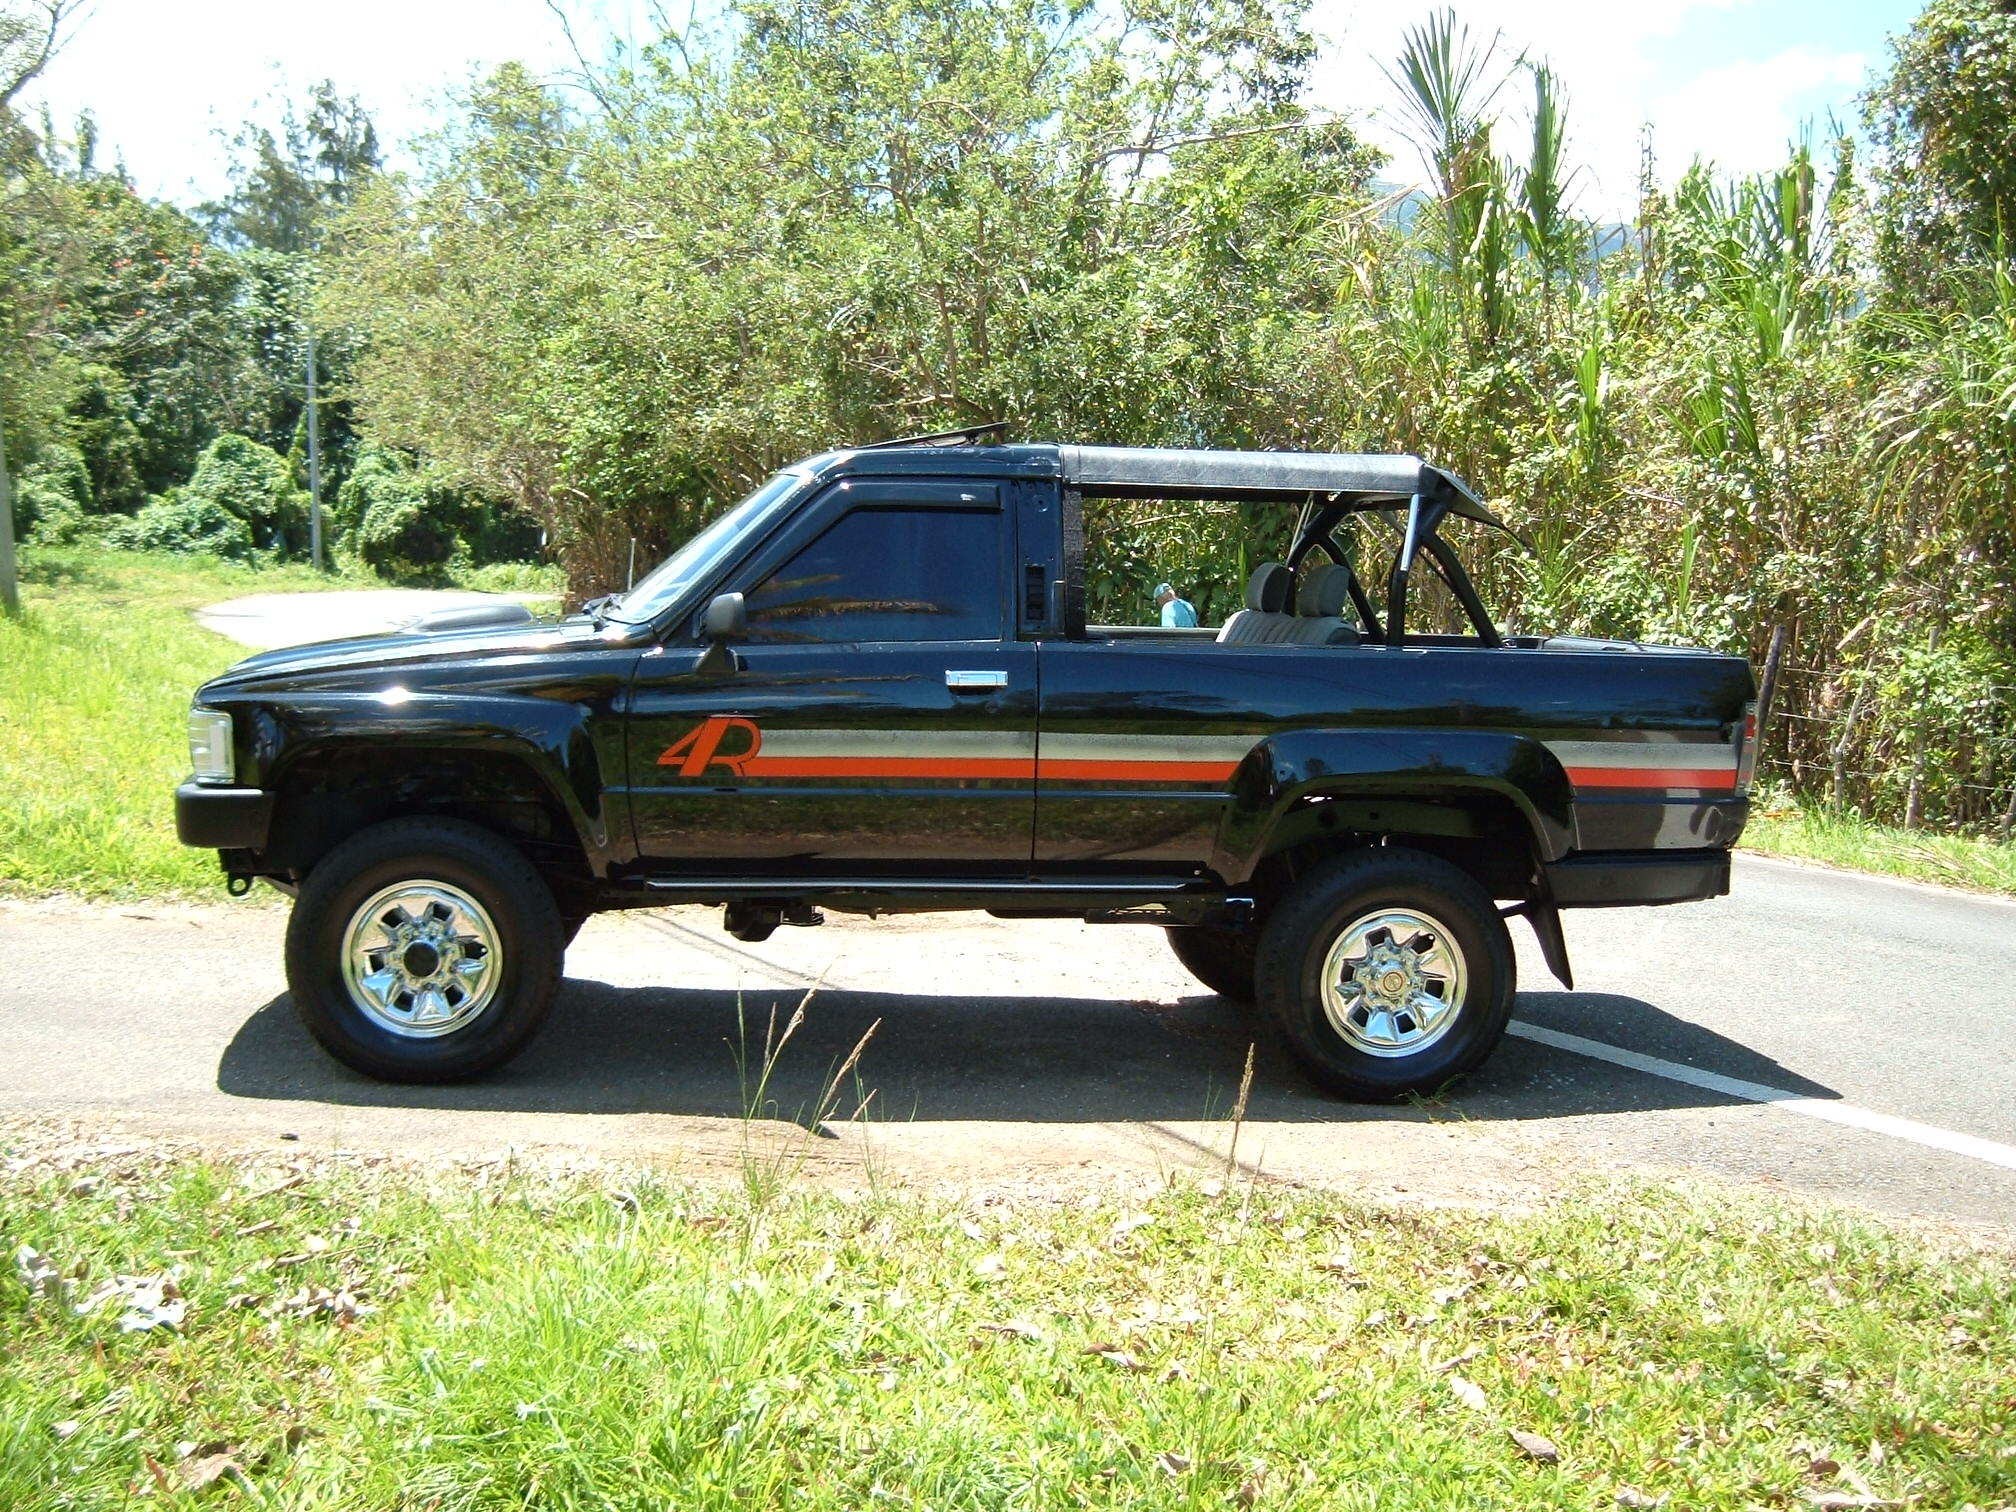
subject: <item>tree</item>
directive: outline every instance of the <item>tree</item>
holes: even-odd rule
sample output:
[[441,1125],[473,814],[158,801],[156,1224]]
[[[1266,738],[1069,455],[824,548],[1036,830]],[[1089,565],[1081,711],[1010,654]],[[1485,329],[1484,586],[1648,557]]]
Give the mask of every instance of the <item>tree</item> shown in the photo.
[[[82,0],[8,0],[0,9],[0,179],[11,179],[27,144],[12,107],[21,90],[40,75],[63,44],[65,23],[72,19]],[[13,513],[12,483],[7,461],[5,416],[8,395],[0,390],[0,612],[18,613],[19,607]],[[0,254],[0,283],[14,271],[5,264],[15,260]]]
[[311,88],[304,115],[290,102],[283,109],[279,133],[257,122],[243,126],[232,140],[231,190],[222,199],[203,205],[199,212],[220,244],[287,254],[307,253],[319,248],[329,216],[352,202],[381,162],[374,124],[358,99],[340,95],[332,81],[324,80]]
[[1864,102],[1869,126],[1881,150],[1884,255],[1895,280],[1922,296],[1935,291],[1940,265],[1955,258],[1979,260],[1999,255],[2016,235],[2016,7],[2007,0],[1934,0],[1894,44],[1891,70]]
[[1319,250],[1327,223],[1363,199],[1373,157],[1340,125],[1311,118],[1293,99],[1314,48],[1294,7],[1251,0],[1136,0],[1107,12],[1037,0],[903,0],[869,8],[839,0],[750,0],[713,35],[668,34],[634,64],[596,79],[594,112],[576,113],[519,67],[500,69],[474,94],[416,186],[381,180],[342,221],[329,308],[367,343],[358,378],[371,429],[463,487],[526,508],[547,530],[579,595],[619,585],[631,538],[655,554],[784,460],[828,444],[998,417],[1093,438],[1286,442],[1307,431],[1259,375],[1283,359],[1282,343],[1255,339],[1262,324],[1314,315],[1333,297]]

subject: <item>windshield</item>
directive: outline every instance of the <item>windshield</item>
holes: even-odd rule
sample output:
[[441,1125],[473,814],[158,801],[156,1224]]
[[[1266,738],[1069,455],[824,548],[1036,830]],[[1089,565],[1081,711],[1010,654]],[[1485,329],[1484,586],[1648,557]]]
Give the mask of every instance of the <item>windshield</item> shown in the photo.
[[758,527],[769,510],[804,481],[803,475],[789,472],[774,476],[746,498],[701,530],[605,611],[609,619],[631,624],[647,622],[683,595],[694,582],[709,574],[749,531]]

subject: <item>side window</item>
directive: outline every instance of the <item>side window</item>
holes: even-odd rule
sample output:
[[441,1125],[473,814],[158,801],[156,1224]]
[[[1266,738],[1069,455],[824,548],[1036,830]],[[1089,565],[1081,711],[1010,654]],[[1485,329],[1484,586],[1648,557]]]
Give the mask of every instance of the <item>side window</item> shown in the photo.
[[749,640],[759,642],[950,641],[994,639],[1002,633],[1003,610],[1000,571],[1001,515],[998,511],[867,506],[848,513],[746,593]]

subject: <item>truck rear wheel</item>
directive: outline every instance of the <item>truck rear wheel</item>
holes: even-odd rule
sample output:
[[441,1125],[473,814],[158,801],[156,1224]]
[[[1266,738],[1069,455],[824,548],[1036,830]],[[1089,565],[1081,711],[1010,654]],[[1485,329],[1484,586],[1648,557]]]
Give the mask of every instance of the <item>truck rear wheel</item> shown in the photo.
[[1199,925],[1165,930],[1172,951],[1184,967],[1203,985],[1227,1000],[1244,1005],[1254,1002],[1255,989],[1254,974],[1259,930],[1230,931]]
[[1263,931],[1256,961],[1257,998],[1311,1078],[1330,1091],[1358,1100],[1386,1101],[1433,1092],[1477,1067],[1498,1043],[1510,1018],[1516,970],[1509,935],[1489,896],[1466,874],[1439,858],[1391,846],[1340,857],[1312,871],[1282,900]]
[[293,908],[286,941],[287,976],[297,1011],[312,1036],[339,1061],[377,1080],[445,1083],[472,1077],[505,1064],[523,1048],[543,1021],[558,985],[563,948],[562,923],[549,888],[520,852],[489,831],[453,819],[414,819],[386,822],[363,831],[330,852],[310,873]]

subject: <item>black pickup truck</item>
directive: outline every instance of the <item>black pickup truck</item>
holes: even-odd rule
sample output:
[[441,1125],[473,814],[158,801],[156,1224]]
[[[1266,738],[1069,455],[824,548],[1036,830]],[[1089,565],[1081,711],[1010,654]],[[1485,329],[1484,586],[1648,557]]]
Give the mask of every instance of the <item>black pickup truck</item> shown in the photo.
[[[444,614],[397,632],[256,654],[200,689],[190,716],[194,775],[176,794],[182,841],[217,850],[234,892],[263,877],[295,896],[285,964],[307,1028],[339,1060],[378,1078],[437,1081],[481,1074],[519,1052],[549,1011],[568,940],[592,912],[678,903],[723,904],[727,930],[748,941],[835,909],[868,913],[981,908],[999,917],[1154,923],[1207,988],[1259,1008],[1317,1082],[1353,1098],[1384,1099],[1437,1087],[1477,1066],[1505,1031],[1515,986],[1507,917],[1526,918],[1553,973],[1572,986],[1558,909],[1683,902],[1722,894],[1749,802],[1754,684],[1744,660],[1692,649],[1500,633],[1448,541],[1453,525],[1503,528],[1461,480],[1412,456],[1153,450],[1046,444],[980,445],[961,435],[827,453],[779,472],[627,592],[553,624],[513,608]],[[1086,624],[1084,512],[1112,499],[1280,505],[1294,522],[1285,557],[1253,570],[1244,607],[1215,631]],[[1418,630],[1429,586],[1464,622]],[[1377,516],[1394,545],[1373,572],[1361,529]]]

